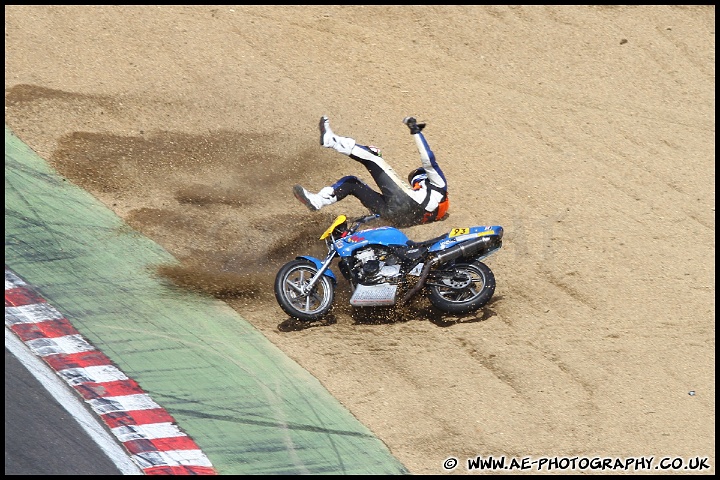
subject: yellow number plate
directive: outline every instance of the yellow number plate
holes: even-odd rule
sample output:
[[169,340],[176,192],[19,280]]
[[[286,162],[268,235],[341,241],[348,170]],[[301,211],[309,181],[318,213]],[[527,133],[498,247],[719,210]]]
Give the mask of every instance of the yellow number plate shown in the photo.
[[469,232],[469,228],[454,228],[450,231],[449,236],[450,238],[461,235],[470,233]]
[[339,215],[334,221],[332,225],[321,235],[320,239],[323,240],[329,236],[333,231],[336,227],[340,225],[348,219],[345,215]]

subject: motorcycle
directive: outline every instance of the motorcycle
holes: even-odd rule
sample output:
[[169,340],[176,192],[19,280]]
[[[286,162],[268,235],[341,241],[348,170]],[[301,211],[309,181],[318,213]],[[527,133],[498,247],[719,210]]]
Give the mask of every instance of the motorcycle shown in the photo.
[[330,267],[337,257],[339,270],[350,285],[351,295],[349,303],[354,307],[369,307],[403,305],[422,290],[437,309],[450,314],[463,314],[475,311],[484,306],[492,298],[496,286],[494,274],[482,260],[502,247],[503,228],[499,226],[476,226],[452,229],[441,236],[418,242],[411,240],[398,228],[387,226],[358,230],[365,223],[380,218],[376,213],[349,221],[345,215],[339,215],[319,238],[327,243],[328,253],[324,260],[307,255],[301,255],[283,265],[277,273],[274,284],[274,293],[281,309],[291,317],[305,321],[321,320],[332,308],[338,280]]

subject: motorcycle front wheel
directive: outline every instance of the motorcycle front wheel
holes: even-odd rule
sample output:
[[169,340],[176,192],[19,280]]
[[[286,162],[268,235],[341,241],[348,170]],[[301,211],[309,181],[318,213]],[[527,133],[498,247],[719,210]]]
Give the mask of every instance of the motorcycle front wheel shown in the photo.
[[452,267],[441,271],[434,281],[428,285],[430,302],[439,309],[449,314],[463,314],[477,310],[489,302],[494,293],[496,284],[494,274],[488,266],[479,261],[469,263],[457,263]]
[[274,283],[274,292],[279,305],[285,313],[294,318],[306,321],[318,320],[328,313],[332,307],[334,296],[334,286],[330,277],[323,275],[315,284],[310,292],[303,294],[303,289],[309,282],[318,270],[315,264],[308,260],[298,259],[287,263],[279,270]]

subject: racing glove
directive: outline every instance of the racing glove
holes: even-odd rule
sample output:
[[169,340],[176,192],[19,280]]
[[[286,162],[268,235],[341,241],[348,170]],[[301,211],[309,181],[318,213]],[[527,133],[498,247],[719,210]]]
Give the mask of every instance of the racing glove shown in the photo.
[[403,123],[407,125],[412,135],[419,133],[423,130],[426,125],[425,123],[418,123],[414,117],[408,116],[403,119]]

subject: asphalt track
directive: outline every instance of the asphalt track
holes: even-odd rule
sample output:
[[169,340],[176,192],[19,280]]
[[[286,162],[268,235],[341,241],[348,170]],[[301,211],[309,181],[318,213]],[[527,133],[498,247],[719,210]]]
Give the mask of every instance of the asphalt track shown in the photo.
[[294,362],[226,304],[218,300],[178,289],[154,274],[156,265],[176,262],[163,248],[128,227],[120,218],[85,191],[58,175],[44,160],[23,143],[5,126],[5,263],[68,319],[75,329],[172,415],[178,426],[197,443],[219,474],[408,474],[407,470],[389,451],[386,446],[337,401],[314,377]]
[[32,352],[10,329],[5,328],[5,475],[126,475],[143,474],[143,472],[93,414],[53,370]]

